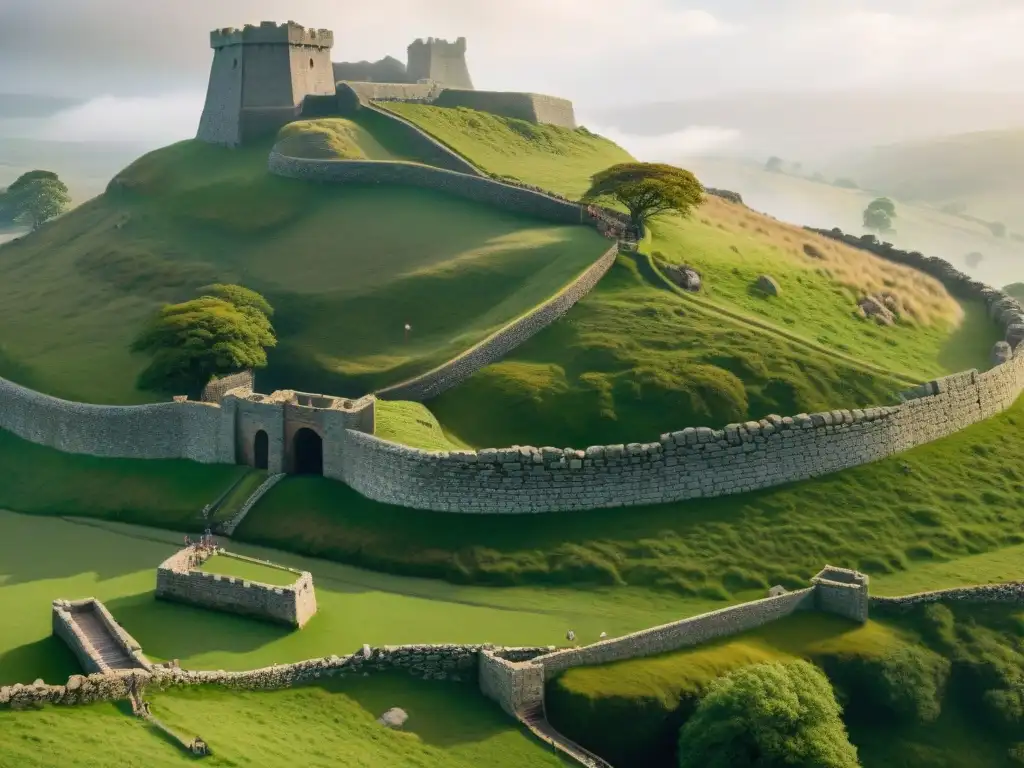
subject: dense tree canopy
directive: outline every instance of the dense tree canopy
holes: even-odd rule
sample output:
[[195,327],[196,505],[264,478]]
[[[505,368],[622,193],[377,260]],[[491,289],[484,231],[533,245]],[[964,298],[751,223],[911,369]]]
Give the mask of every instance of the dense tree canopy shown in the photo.
[[0,197],[0,223],[20,223],[35,229],[64,212],[70,202],[70,198],[67,187],[53,172],[42,170],[34,170],[23,174],[8,187]]
[[667,164],[645,163],[623,163],[611,167],[594,175],[589,189],[584,196],[585,200],[611,199],[625,206],[629,213],[634,226],[640,227],[656,217],[671,212],[676,212],[686,216],[692,208],[703,203],[703,187],[693,174],[683,169]]
[[822,672],[807,662],[796,661],[789,663],[773,663],[748,666],[715,681],[693,715],[681,729],[679,744],[679,768],[855,768],[859,766],[856,750],[849,741],[831,685]]
[[132,345],[132,351],[152,354],[152,361],[140,374],[138,383],[141,388],[157,391],[196,393],[214,376],[266,366],[266,348],[276,346],[276,338],[269,319],[272,310],[264,298],[257,293],[235,285],[213,285],[204,290],[209,294],[183,303],[165,306],[153,317]]

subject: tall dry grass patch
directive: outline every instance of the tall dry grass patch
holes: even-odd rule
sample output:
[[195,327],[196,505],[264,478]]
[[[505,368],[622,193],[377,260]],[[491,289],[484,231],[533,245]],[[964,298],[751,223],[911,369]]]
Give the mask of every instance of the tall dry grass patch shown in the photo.
[[734,231],[755,227],[761,238],[791,259],[796,265],[821,272],[835,282],[856,292],[859,298],[887,294],[897,298],[901,314],[925,326],[938,325],[958,326],[964,317],[963,309],[938,280],[912,268],[890,262],[872,254],[709,195],[701,209],[721,227]]

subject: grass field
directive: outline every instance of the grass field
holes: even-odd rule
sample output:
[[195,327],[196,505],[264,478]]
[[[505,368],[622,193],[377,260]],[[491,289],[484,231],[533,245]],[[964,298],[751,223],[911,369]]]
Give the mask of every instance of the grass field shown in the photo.
[[277,486],[255,507],[237,533],[241,538],[383,570],[443,578],[458,582],[503,585],[586,585],[651,587],[709,599],[748,597],[774,584],[801,586],[825,563],[862,569],[885,586],[891,578],[895,591],[919,591],[974,581],[973,570],[947,561],[992,555],[993,560],[976,564],[979,580],[988,581],[1012,568],[1012,548],[1024,543],[1024,474],[1018,464],[1024,448],[1024,403],[1022,399],[1009,411],[959,433],[890,459],[804,482],[747,494],[650,507],[536,515],[482,516],[419,512],[369,502],[343,485],[314,478],[290,478]]
[[617,163],[629,161],[630,155],[611,141],[582,129],[573,130],[551,125],[539,125],[462,108],[454,109],[407,103],[387,102],[379,105],[401,116],[461,154],[476,166],[496,175],[511,177],[578,200],[586,190],[593,174]]
[[[1020,651],[1019,606],[996,606],[939,613],[940,623],[921,610],[906,619],[875,621],[859,626],[837,617],[813,613],[796,615],[755,630],[698,647],[664,655],[568,671],[548,685],[547,708],[549,718],[562,732],[617,764],[670,768],[676,764],[675,743],[679,730],[712,680],[742,666],[802,657],[822,666],[837,688],[845,710],[844,717],[864,768],[936,766],[940,768],[1007,768],[1013,729],[1003,733],[997,724],[998,710],[983,702],[985,690],[996,691],[1022,669]],[[944,664],[936,653],[954,662],[956,669],[946,688],[944,678],[935,691],[930,675]],[[928,715],[912,715],[904,706],[936,701],[941,710]],[[885,669],[896,671],[894,688],[887,688]],[[979,672],[985,682],[971,680]]]
[[[217,281],[238,282],[266,294],[277,311],[274,320],[280,342],[260,380],[261,387],[283,386],[352,396],[415,375],[448,359],[547,298],[578,275],[606,249],[606,240],[589,228],[551,225],[424,190],[394,187],[327,186],[272,177],[265,170],[268,145],[233,151],[189,140],[143,156],[116,177],[116,190],[84,205],[31,236],[0,249],[0,375],[62,397],[101,403],[138,402],[154,398],[134,388],[134,377],[147,361],[127,351],[144,318],[162,303],[192,297],[201,286]],[[386,127],[371,146],[366,126],[352,124],[351,131],[368,157],[385,153]],[[402,327],[413,326],[407,340]]]
[[301,631],[224,613],[154,599],[156,567],[182,544],[179,534],[120,523],[39,517],[0,511],[0,611],[7,619],[0,626],[0,686],[40,678],[57,683],[78,670],[76,659],[51,633],[51,600],[93,597],[100,598],[154,660],[180,659],[184,667],[205,669],[248,669],[328,655],[353,653],[365,643],[373,645],[420,643],[471,642],[517,645],[557,645],[563,643],[566,631],[572,628],[582,640],[596,640],[602,631],[615,636],[709,609],[711,603],[641,590],[571,590],[540,588],[498,590],[381,574],[236,542],[229,543],[230,551],[313,573],[318,612]]
[[[203,760],[202,765],[278,768],[283,765],[374,768],[476,768],[483,765],[499,768],[556,768],[564,764],[495,705],[468,686],[382,675],[272,692],[176,691],[150,696],[153,715],[187,738],[202,736],[214,753]],[[0,712],[0,764],[33,768],[50,768],[57,764],[71,768],[195,766],[195,760],[113,704],[22,712]],[[402,707],[410,717],[402,732],[389,731],[374,721],[391,707]]]
[[230,554],[217,554],[206,561],[200,568],[204,572],[249,580],[276,586],[288,586],[294,584],[299,575],[285,568],[253,562],[230,556]]

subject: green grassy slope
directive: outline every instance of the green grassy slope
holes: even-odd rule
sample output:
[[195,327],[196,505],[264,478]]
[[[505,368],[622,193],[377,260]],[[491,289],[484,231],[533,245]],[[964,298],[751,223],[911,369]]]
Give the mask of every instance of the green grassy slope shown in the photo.
[[[704,275],[705,290],[696,298],[659,291],[659,282],[623,263],[559,323],[429,405],[449,432],[474,445],[527,444],[580,445],[651,440],[663,431],[699,424],[715,425],[777,413],[889,402],[893,391],[920,380],[973,367],[984,368],[998,330],[985,319],[981,304],[958,305],[935,280],[715,198],[711,198],[689,218],[670,217],[654,225],[648,247],[670,263],[693,265]],[[593,172],[629,158],[587,132],[527,124],[465,110],[390,103],[386,107],[410,120],[492,173],[514,175],[523,181],[571,195],[581,194]],[[895,293],[905,305],[902,322],[885,328],[855,316],[859,298],[884,291]],[[760,274],[771,274],[783,288],[780,297],[767,298],[750,288]],[[813,257],[805,251],[806,244],[818,249]]]
[[[117,176],[113,190],[0,253],[0,375],[60,396],[103,403],[145,401],[152,396],[134,390],[134,377],[146,360],[127,351],[145,316],[162,303],[190,297],[198,287],[216,281],[240,282],[265,294],[275,307],[280,343],[260,384],[355,395],[427,370],[460,352],[564,286],[606,249],[606,241],[587,227],[553,226],[424,190],[390,187],[327,186],[271,177],[265,170],[268,145],[232,151],[189,140],[146,155]],[[367,154],[403,156],[382,115],[368,115],[366,124],[346,124],[350,143]],[[379,133],[371,133],[373,116],[385,122]],[[406,342],[405,322],[414,329]]]
[[[1024,445],[1024,404],[1023,400],[1006,413],[943,440],[916,449],[898,457],[797,484],[742,495],[649,507],[538,515],[483,516],[424,513],[369,502],[341,484],[313,478],[290,478],[276,487],[255,507],[237,533],[239,537],[384,570],[438,577],[464,583],[643,586],[712,599],[746,597],[772,585],[802,586],[826,562],[869,571],[881,589],[888,579],[903,583],[894,591],[915,591],[1003,575],[1010,568],[1000,550],[1024,543],[1024,474],[1018,464]],[[998,559],[989,566],[975,561],[977,570],[942,566],[940,562],[989,553]]]
[[[342,765],[364,768],[472,768],[485,765],[495,768],[558,768],[562,762],[493,704],[465,685],[416,681],[406,677],[376,676],[263,693],[187,689],[150,696],[153,715],[188,738],[198,735],[205,739],[214,753],[201,761],[204,766],[247,766],[269,768],[290,764],[326,768]],[[113,704],[23,712],[0,712],[0,764],[27,768],[143,766],[158,768],[196,765],[195,760]],[[388,730],[376,723],[376,718],[392,707],[402,707],[410,716],[402,732]]]
[[572,130],[550,125],[539,125],[462,108],[454,109],[395,102],[386,102],[379,105],[410,121],[443,143],[454,149],[480,168],[497,175],[511,177],[577,199],[586,191],[591,175],[611,165],[632,159],[627,152],[608,140],[582,129]]
[[[713,679],[745,665],[802,657],[822,666],[835,685],[845,709],[844,717],[864,768],[936,766],[951,768],[968,765],[989,768],[1009,767],[1008,753],[1016,728],[986,691],[1012,690],[1024,664],[1020,607],[1005,606],[919,609],[898,620],[870,621],[862,627],[830,615],[799,614],[741,635],[670,654],[568,671],[548,685],[547,708],[549,718],[561,731],[619,765],[641,764],[655,768],[674,767],[677,733]],[[940,656],[954,663],[954,673],[936,695],[921,671],[943,665]],[[891,704],[928,701],[938,702],[941,711],[922,718]],[[882,671],[887,665],[895,683],[887,694]]]
[[864,371],[822,351],[813,350],[745,324],[724,320],[711,308],[695,305],[649,282],[633,258],[623,256],[598,287],[560,322],[552,325],[499,362],[485,368],[462,385],[429,402],[445,428],[473,445],[589,445],[657,441],[661,433],[695,425],[722,425],[774,413],[783,414],[887,402],[906,385],[895,379]]
[[345,655],[368,644],[449,643],[488,643],[516,645],[559,645],[570,626],[585,640],[596,640],[603,630],[615,636],[708,609],[708,603],[656,595],[645,591],[590,592],[537,588],[505,590],[455,586],[439,582],[378,574],[231,541],[230,551],[312,572],[319,612],[300,632],[244,617],[154,599],[155,567],[181,546],[181,534],[124,524],[80,519],[54,519],[0,511],[0,610],[13,620],[0,623],[0,686],[42,678],[56,684],[79,670],[78,662],[62,641],[52,635],[50,603],[55,599],[77,599],[92,596],[102,600],[154,660],[179,659],[186,668],[243,670],[334,654]]

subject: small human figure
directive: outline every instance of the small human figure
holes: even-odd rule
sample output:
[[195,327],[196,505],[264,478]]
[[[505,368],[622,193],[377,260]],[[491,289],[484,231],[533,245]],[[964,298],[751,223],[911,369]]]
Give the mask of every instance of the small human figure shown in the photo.
[[574,642],[575,640],[575,634],[572,630],[568,630],[567,634],[566,635],[566,639],[570,642]]

